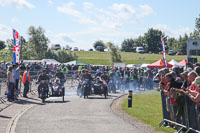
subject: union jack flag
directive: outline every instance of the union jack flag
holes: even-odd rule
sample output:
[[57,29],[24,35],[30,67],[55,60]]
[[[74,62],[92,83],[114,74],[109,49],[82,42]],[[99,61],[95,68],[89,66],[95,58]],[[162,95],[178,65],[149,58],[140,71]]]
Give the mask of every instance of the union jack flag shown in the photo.
[[14,28],[13,30],[13,37],[14,41],[13,54],[13,64],[18,63],[19,63],[20,59],[19,61],[20,57],[20,47],[21,43],[19,34]]

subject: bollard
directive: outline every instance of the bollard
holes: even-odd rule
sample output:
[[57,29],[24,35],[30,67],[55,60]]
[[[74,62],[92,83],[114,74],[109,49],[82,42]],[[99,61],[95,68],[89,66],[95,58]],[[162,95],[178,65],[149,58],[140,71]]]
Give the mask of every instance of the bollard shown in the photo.
[[128,108],[131,108],[132,106],[132,90],[129,90],[128,95]]

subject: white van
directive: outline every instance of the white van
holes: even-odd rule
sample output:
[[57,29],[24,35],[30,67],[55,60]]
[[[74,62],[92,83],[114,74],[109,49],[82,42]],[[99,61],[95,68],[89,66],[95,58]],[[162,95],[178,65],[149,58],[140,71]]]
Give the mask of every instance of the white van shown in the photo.
[[52,44],[51,47],[52,50],[57,50],[61,49],[61,48],[60,44]]
[[137,53],[144,53],[144,48],[142,47],[137,47],[136,50]]
[[65,50],[70,50],[72,48],[68,45],[65,45]]

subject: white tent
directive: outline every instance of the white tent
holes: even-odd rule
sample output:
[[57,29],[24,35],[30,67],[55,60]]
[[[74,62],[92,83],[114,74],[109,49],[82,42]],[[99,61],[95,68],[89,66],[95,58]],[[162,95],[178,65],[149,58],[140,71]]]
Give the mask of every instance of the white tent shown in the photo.
[[146,68],[149,64],[142,64],[141,66],[142,68]]
[[47,62],[45,63],[48,64],[59,64],[57,65],[62,64],[60,63],[54,59],[43,59],[42,62],[43,63]]
[[174,66],[183,67],[185,66],[177,62],[173,59],[169,62],[168,63]]
[[137,68],[141,67],[139,66],[141,65],[133,64],[128,64],[125,66],[132,69]]
[[73,65],[71,64],[76,65],[88,65],[86,63],[80,62],[76,60],[72,61],[69,62],[63,64],[65,65]]

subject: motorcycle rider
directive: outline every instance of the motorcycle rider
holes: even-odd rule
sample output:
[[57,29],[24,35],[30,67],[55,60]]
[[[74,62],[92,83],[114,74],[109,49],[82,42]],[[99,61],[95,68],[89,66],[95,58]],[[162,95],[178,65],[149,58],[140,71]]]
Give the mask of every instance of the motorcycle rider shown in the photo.
[[116,73],[114,68],[113,68],[110,73],[110,79],[109,88],[109,92],[113,91],[111,92],[116,93]]
[[62,84],[64,84],[65,77],[63,73],[64,72],[62,72],[59,70],[57,70],[55,77],[55,78],[59,78]]
[[86,79],[90,80],[88,81],[89,85],[88,91],[90,95],[91,89],[91,84],[93,79],[91,75],[88,71],[87,69],[83,71],[86,73],[83,73],[82,77],[81,78],[82,81]]
[[103,75],[101,75],[101,79],[103,80],[108,84],[110,79],[109,78],[108,73],[107,75],[107,71],[104,71]]
[[[96,80],[94,86],[94,93],[96,94],[100,94],[100,88],[98,86],[101,86],[103,85],[103,83],[100,77],[98,77],[100,76],[96,77]],[[97,87],[96,84],[98,85]]]
[[[48,86],[49,78],[47,74],[46,75],[46,71],[45,68],[42,72],[42,73],[39,77],[37,83],[39,83],[40,83],[39,85],[38,88],[38,94],[40,98],[41,91],[41,87],[42,87],[44,86],[42,85],[46,85],[44,87],[48,89],[47,90],[47,95],[49,90]],[[48,83],[46,84],[42,84],[40,82],[43,80],[44,80]]]

